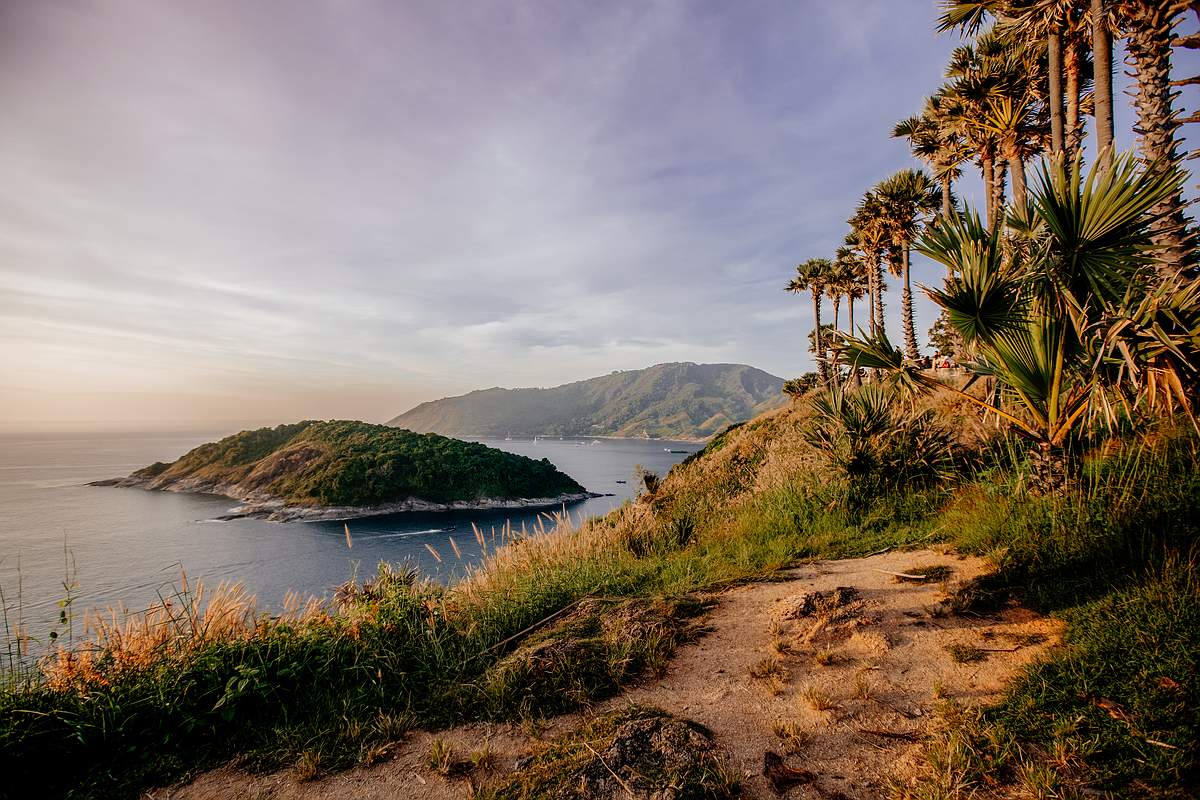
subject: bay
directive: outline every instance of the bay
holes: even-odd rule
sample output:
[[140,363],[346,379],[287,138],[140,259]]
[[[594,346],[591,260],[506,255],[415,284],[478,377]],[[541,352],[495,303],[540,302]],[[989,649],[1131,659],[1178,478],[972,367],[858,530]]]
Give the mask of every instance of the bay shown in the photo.
[[[324,598],[351,577],[368,575],[380,561],[411,563],[436,580],[449,581],[481,557],[471,523],[489,533],[509,522],[516,528],[535,526],[546,510],[413,513],[350,520],[353,547],[347,548],[342,522],[276,523],[253,519],[215,521],[237,504],[224,497],[85,486],[90,481],[123,475],[155,461],[171,461],[197,445],[226,436],[232,431],[180,431],[176,432],[0,434],[0,583],[10,624],[19,618],[35,638],[43,639],[55,626],[69,582],[73,610],[121,606],[136,611],[175,591],[182,572],[213,587],[220,581],[243,582],[265,611],[278,610],[288,590]],[[658,440],[553,438],[478,441],[532,458],[546,458],[593,492],[613,494],[572,504],[565,509],[577,519],[606,513],[636,493],[634,468],[638,463],[661,476],[701,444]],[[443,560],[439,563],[425,545],[434,548]],[[451,537],[462,555],[452,554]]]

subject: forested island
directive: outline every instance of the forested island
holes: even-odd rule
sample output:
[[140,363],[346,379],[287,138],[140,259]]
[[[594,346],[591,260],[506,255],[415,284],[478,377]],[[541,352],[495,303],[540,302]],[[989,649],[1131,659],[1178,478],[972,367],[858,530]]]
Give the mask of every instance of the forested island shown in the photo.
[[356,421],[305,421],[241,432],[195,448],[171,464],[157,462],[122,478],[100,481],[96,485],[223,495],[245,503],[230,516],[258,516],[280,521],[307,519],[339,519],[406,511],[539,506],[584,499],[591,494],[545,459],[535,460],[476,443]]

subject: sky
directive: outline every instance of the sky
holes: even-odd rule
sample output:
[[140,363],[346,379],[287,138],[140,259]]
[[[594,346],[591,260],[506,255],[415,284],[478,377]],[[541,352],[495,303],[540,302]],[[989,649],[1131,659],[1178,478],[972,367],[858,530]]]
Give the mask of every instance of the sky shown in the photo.
[[[387,419],[419,402],[491,386],[547,386],[667,361],[748,363],[787,378],[813,368],[806,349],[812,303],[781,291],[799,261],[832,254],[863,191],[895,170],[918,165],[889,130],[937,87],[956,36],[934,34],[935,0],[750,0],[397,2],[392,0],[0,0],[0,430],[280,423],[305,418]],[[1132,146],[1130,98],[1118,94],[1118,146]],[[914,281],[936,283],[941,268],[916,257]],[[937,314],[919,296],[916,321],[922,340]],[[887,297],[892,335],[899,338],[898,286]],[[969,172],[958,191],[974,202],[980,182]],[[1200,72],[1193,59],[1180,74]]]

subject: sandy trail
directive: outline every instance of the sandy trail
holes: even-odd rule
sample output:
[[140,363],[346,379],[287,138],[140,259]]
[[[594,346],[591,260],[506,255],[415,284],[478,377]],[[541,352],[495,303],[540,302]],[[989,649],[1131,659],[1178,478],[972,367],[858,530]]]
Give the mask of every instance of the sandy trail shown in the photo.
[[[898,581],[892,573],[934,566],[949,567],[951,584],[985,572],[985,561],[927,550],[889,553],[859,559],[815,562],[788,572],[784,580],[743,586],[723,593],[707,621],[712,632],[677,652],[665,677],[650,680],[588,710],[590,715],[631,703],[653,705],[707,726],[743,775],[744,798],[776,797],[762,771],[766,750],[784,755],[787,764],[813,772],[817,779],[786,792],[788,798],[875,798],[885,795],[884,780],[912,761],[940,696],[971,704],[993,702],[1018,670],[1060,639],[1061,624],[1016,607],[991,617],[945,616],[937,609],[945,587]],[[150,792],[147,797],[181,800],[241,798],[315,800],[470,797],[471,781],[441,778],[425,765],[434,734],[417,732],[392,747],[384,761],[314,781],[298,782],[291,770],[257,777],[226,768],[206,773],[187,785]],[[572,729],[584,716],[561,716],[536,733],[513,725],[470,725],[436,733],[464,756],[487,746],[494,764],[471,777],[486,782],[506,774],[544,738]],[[850,586],[858,592],[838,608],[805,608],[801,598]],[[976,648],[979,661],[959,664],[947,650],[953,644]],[[782,724],[799,734],[789,755],[776,730]]]

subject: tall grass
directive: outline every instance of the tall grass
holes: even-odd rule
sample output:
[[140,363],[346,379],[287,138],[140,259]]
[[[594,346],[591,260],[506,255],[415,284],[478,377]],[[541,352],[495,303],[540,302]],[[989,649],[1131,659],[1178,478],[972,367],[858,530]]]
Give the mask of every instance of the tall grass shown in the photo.
[[[306,776],[362,761],[412,725],[439,726],[472,719],[512,719],[561,711],[611,692],[643,670],[654,670],[688,634],[688,617],[698,608],[688,594],[761,577],[807,558],[853,556],[940,541],[992,557],[1002,569],[990,590],[1019,595],[1052,610],[1103,596],[1134,574],[1147,576],[1195,538],[1200,502],[1196,437],[1168,430],[1137,438],[1088,462],[1082,482],[1065,496],[1033,499],[1021,489],[1021,448],[1002,446],[976,460],[977,470],[848,502],[849,484],[824,468],[821,456],[800,436],[809,412],[797,407],[759,418],[714,440],[707,455],[678,466],[650,493],[603,518],[579,522],[560,514],[531,530],[474,531],[484,559],[450,588],[424,580],[412,570],[385,565],[362,583],[343,588],[329,608],[294,599],[284,615],[265,617],[237,587],[220,587],[209,596],[198,586],[142,615],[88,618],[90,647],[64,649],[43,665],[42,679],[0,694],[0,767],[6,775],[33,778],[40,794],[123,795],[235,756],[252,768],[300,763]],[[23,796],[22,787],[0,784],[0,795]]]
[[1049,497],[1032,497],[1023,492],[1020,471],[990,473],[987,480],[971,484],[947,509],[943,522],[956,531],[954,540],[959,550],[990,555],[999,569],[963,594],[962,605],[986,610],[1015,597],[1039,609],[1060,615],[1067,623],[1064,647],[1028,668],[997,707],[975,713],[947,712],[951,723],[927,751],[927,769],[915,786],[898,786],[894,794],[901,798],[965,796],[984,787],[1015,786],[1031,796],[1187,797],[1200,780],[1200,686],[1195,669],[1200,657],[1200,442],[1190,428],[1163,427],[1107,444],[1087,459],[1080,480],[1070,491]]

